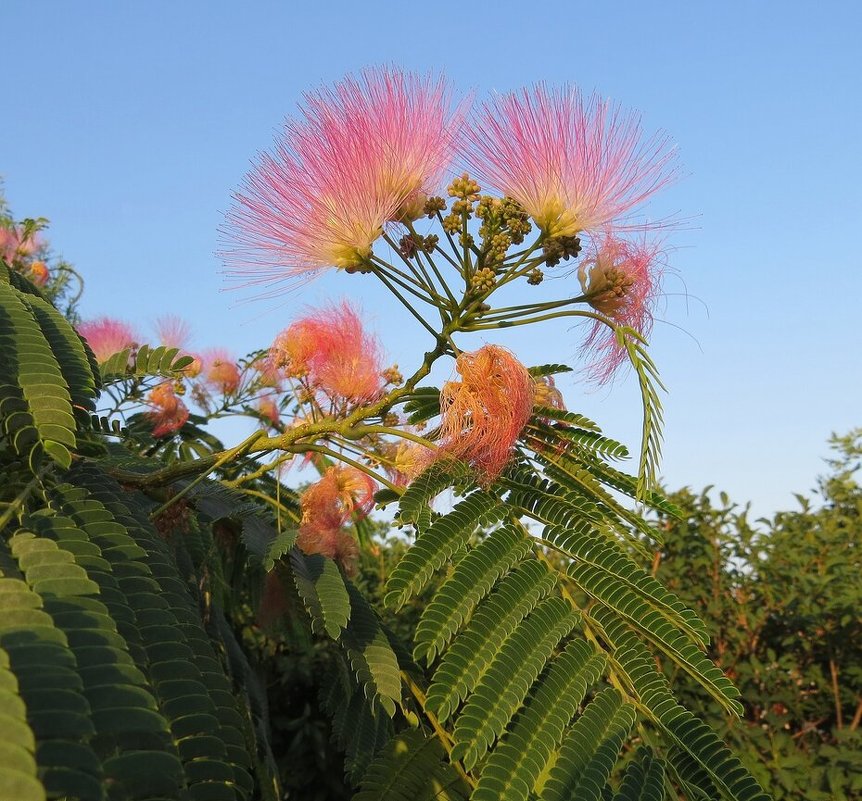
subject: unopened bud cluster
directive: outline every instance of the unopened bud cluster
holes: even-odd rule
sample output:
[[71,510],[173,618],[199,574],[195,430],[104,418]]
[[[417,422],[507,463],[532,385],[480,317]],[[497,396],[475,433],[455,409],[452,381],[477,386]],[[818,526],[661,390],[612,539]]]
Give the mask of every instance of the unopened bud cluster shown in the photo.
[[558,265],[560,261],[574,258],[578,256],[581,250],[581,239],[577,236],[559,236],[546,239],[543,243],[543,254],[545,257],[545,264],[550,267]]

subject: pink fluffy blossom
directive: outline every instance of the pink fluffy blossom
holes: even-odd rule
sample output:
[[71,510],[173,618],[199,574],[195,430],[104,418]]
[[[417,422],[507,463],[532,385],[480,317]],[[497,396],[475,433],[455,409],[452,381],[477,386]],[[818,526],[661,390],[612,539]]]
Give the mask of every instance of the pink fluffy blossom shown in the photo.
[[354,270],[367,261],[373,245],[388,222],[420,215],[426,194],[434,192],[451,157],[463,114],[461,108],[452,109],[448,84],[442,79],[386,68],[368,70],[306,96],[301,119],[287,121],[272,152],[263,154],[246,178],[227,217],[226,233],[233,249],[225,253],[229,274],[247,283],[294,282],[330,266]]
[[273,426],[278,426],[280,419],[280,411],[277,396],[270,394],[262,397],[259,401],[257,407],[258,413]]
[[[583,290],[593,308],[619,325],[630,327],[643,336],[649,336],[653,323],[652,309],[658,290],[663,264],[661,244],[644,240],[632,242],[608,234],[602,239],[597,241],[584,256],[579,266],[578,275]],[[607,382],[627,357],[626,349],[618,340],[614,330],[599,320],[594,320],[581,351],[590,358],[588,376],[599,383]]]
[[189,418],[189,411],[181,399],[177,396],[172,383],[167,381],[155,387],[149,394],[147,400],[154,409],[147,413],[153,425],[153,436],[157,438],[171,435],[181,428]]
[[277,336],[270,351],[270,361],[293,377],[304,377],[312,388],[320,391],[331,400],[347,400],[353,402],[367,402],[378,396],[383,388],[385,380],[382,374],[381,349],[376,338],[364,330],[359,313],[346,301],[338,305],[323,307],[296,321]]
[[31,281],[37,286],[42,287],[46,285],[50,279],[50,272],[44,261],[37,260],[30,263],[28,271],[28,275]]
[[23,229],[19,227],[10,227],[0,226],[0,257],[10,263],[16,260],[33,256],[44,246],[38,234],[34,233],[25,238]]
[[201,359],[203,367],[204,380],[207,385],[221,393],[228,394],[235,392],[239,386],[241,379],[240,372],[235,360],[224,349],[212,349],[202,355]]
[[175,348],[182,350],[187,347],[191,336],[191,327],[187,322],[178,316],[174,315],[165,315],[156,320],[155,327],[158,343],[168,348]]
[[547,235],[561,237],[593,232],[610,224],[625,225],[624,216],[673,178],[675,152],[665,135],[644,138],[638,116],[596,96],[584,98],[578,89],[570,87],[554,91],[540,84],[531,89],[496,97],[484,105],[467,132],[466,160],[480,183],[517,200]]
[[352,467],[334,466],[328,468],[320,480],[306,489],[299,500],[302,513],[297,542],[298,547],[306,553],[320,553],[339,562],[348,574],[353,572],[358,558],[358,549],[354,537],[342,527],[353,517],[364,517],[373,505],[377,485],[369,476]]
[[192,358],[192,362],[186,366],[183,371],[184,375],[190,378],[195,378],[200,374],[203,368],[203,363],[201,357],[187,350],[188,344],[191,338],[191,327],[185,320],[175,315],[166,315],[157,319],[154,325],[158,344],[167,348],[177,348],[180,356],[188,356]]
[[107,317],[102,317],[82,323],[78,326],[78,332],[87,342],[95,355],[98,362],[102,363],[116,353],[136,346],[138,338],[132,327],[122,321]]
[[483,484],[489,484],[497,478],[511,458],[514,445],[530,417],[534,403],[534,383],[526,368],[507,349],[494,345],[487,345],[474,352],[460,354],[456,361],[456,369],[463,380],[445,382],[440,395],[441,419],[441,439],[437,457],[451,456],[465,461],[476,469]]

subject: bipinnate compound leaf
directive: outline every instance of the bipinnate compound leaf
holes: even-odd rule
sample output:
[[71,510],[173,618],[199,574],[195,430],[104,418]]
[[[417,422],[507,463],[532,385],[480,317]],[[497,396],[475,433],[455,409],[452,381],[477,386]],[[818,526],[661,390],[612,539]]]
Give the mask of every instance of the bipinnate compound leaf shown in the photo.
[[459,801],[468,797],[469,789],[454,769],[445,759],[445,751],[435,737],[413,730],[398,735],[390,740],[363,776],[359,792],[353,797],[355,801]]

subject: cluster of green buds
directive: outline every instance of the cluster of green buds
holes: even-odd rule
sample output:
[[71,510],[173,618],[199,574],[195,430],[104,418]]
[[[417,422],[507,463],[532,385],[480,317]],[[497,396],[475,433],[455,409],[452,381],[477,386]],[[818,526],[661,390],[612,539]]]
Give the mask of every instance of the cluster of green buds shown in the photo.
[[482,243],[483,265],[493,268],[503,263],[510,246],[522,243],[532,227],[527,214],[517,201],[509,197],[499,199],[485,195],[479,199],[476,210],[476,216],[483,221],[479,229],[479,236]]

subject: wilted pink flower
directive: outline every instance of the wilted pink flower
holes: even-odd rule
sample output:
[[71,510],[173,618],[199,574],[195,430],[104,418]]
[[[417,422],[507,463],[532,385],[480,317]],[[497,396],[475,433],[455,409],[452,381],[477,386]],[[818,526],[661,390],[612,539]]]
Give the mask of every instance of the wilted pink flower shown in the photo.
[[231,274],[253,282],[295,280],[330,266],[353,270],[365,263],[386,222],[419,216],[426,194],[434,191],[450,159],[463,115],[461,109],[450,110],[450,93],[446,81],[390,68],[365,70],[359,77],[348,77],[333,87],[306,95],[302,119],[287,121],[272,153],[262,155],[235,198],[234,206],[227,216],[227,234],[236,247],[225,254]]
[[[653,321],[652,306],[657,293],[662,269],[660,244],[644,241],[630,242],[607,234],[602,241],[595,243],[579,265],[578,276],[583,290],[593,308],[619,325],[628,326],[645,337],[650,333]],[[619,342],[613,329],[596,319],[592,324],[587,338],[582,347],[582,352],[593,358],[587,374],[599,383],[607,382],[627,356],[626,350]]]
[[466,135],[470,143],[465,157],[479,182],[517,200],[548,236],[571,237],[583,231],[591,232],[613,223],[619,227],[621,218],[672,179],[675,153],[665,135],[643,138],[639,117],[595,96],[585,99],[574,86],[554,91],[540,84],[529,90],[499,96],[486,103]]
[[34,233],[25,238],[23,229],[19,227],[10,227],[0,226],[0,257],[10,263],[16,260],[34,255],[42,248],[43,244],[38,234]]
[[447,455],[466,461],[478,471],[483,484],[490,484],[501,472],[511,457],[513,446],[530,417],[534,403],[534,382],[526,369],[507,349],[494,345],[487,345],[472,353],[463,353],[456,359],[456,369],[463,379],[459,382],[453,381],[445,383],[441,392],[441,437],[438,457]]
[[189,411],[183,402],[176,394],[172,382],[168,381],[156,386],[149,394],[147,399],[154,410],[147,413],[153,424],[153,436],[157,438],[172,434],[183,426],[189,417]]
[[48,268],[44,261],[37,260],[30,263],[28,272],[30,280],[37,286],[41,287],[46,285],[50,277],[50,273]]
[[543,376],[534,379],[534,405],[536,406],[561,410],[565,410],[565,404],[560,390],[556,387],[555,382],[552,376]]
[[129,348],[135,347],[137,343],[137,336],[131,326],[122,321],[106,317],[102,317],[94,320],[81,323],[78,327],[78,332],[87,342],[94,353],[98,362],[103,363],[114,354]]
[[365,516],[373,504],[376,484],[369,476],[352,467],[331,466],[319,481],[309,487],[301,496],[300,503],[302,514],[297,541],[298,547],[306,553],[320,553],[341,563],[347,573],[354,571],[358,550],[355,540],[342,526],[355,515]]
[[337,305],[324,307],[295,322],[278,335],[270,351],[270,360],[291,376],[304,376],[312,388],[319,390],[332,400],[342,399],[354,402],[367,402],[377,397],[384,387],[380,347],[376,338],[364,330],[359,314],[347,301]]
[[203,354],[201,358],[203,367],[204,381],[212,388],[224,394],[231,394],[238,388],[241,378],[239,370],[235,360],[223,349],[213,349]]
[[280,411],[276,396],[272,395],[266,395],[259,400],[257,409],[260,415],[267,420],[274,426],[278,425],[280,418]]

